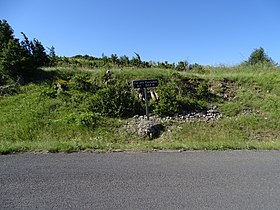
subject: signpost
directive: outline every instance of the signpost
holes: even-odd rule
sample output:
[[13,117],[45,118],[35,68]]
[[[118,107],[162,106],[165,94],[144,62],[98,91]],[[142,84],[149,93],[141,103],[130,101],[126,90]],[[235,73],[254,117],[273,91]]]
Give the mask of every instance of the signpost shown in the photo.
[[158,80],[135,80],[137,81],[133,81],[133,84],[134,88],[144,88],[153,87],[157,87],[158,85]]
[[152,87],[157,87],[158,85],[158,80],[136,80],[132,82],[134,83],[133,84],[134,88],[139,88],[144,89],[145,104],[146,108],[146,112],[147,120],[149,120],[149,116],[148,103],[147,92],[147,88]]

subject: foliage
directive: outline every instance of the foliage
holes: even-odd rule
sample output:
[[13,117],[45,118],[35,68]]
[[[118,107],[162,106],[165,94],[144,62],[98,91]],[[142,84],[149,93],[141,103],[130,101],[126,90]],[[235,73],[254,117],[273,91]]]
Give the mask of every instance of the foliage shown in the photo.
[[69,58],[65,57],[56,57],[56,65],[61,66],[83,67],[86,68],[123,68],[127,67],[140,69],[138,68],[148,68],[171,69],[176,69],[180,71],[188,70],[189,66],[189,65],[187,61],[180,61],[177,65],[174,63],[168,63],[168,61],[160,62],[156,62],[152,61],[148,62],[147,61],[143,61],[138,53],[134,53],[136,54],[130,59],[127,55],[119,56],[116,54],[111,54],[111,56],[107,56],[103,54],[101,58],[91,56],[87,55],[76,55],[72,57]]
[[56,66],[57,64],[57,56],[56,55],[54,46],[53,45],[50,49],[49,47],[49,66]]
[[[280,149],[279,131],[280,127],[279,116],[280,99],[279,68],[268,66],[259,66],[215,67],[208,69],[210,73],[197,75],[191,71],[176,72],[164,69],[124,69],[112,70],[113,78],[111,85],[104,85],[101,80],[105,69],[100,69],[96,71],[87,72],[83,80],[95,78],[99,80],[95,84],[99,89],[95,92],[88,90],[79,90],[70,85],[70,81],[75,77],[81,77],[81,70],[67,69],[48,78],[53,80],[53,86],[49,81],[35,84],[29,84],[19,87],[19,94],[0,97],[0,154],[28,151],[70,152],[84,150],[102,150],[111,151],[117,149],[143,151],[158,149],[215,149],[219,150],[230,149]],[[143,114],[144,107],[135,96],[137,94],[128,81],[147,78],[159,78],[158,95],[163,97],[158,103],[154,102],[153,107],[163,113],[173,114],[175,110],[185,110],[202,109],[207,106],[216,105],[218,109],[225,117],[219,120],[210,122],[194,122],[174,121],[164,122],[166,130],[157,140],[149,141],[141,139],[134,133],[128,132],[125,128],[128,122],[134,119],[123,119],[119,114],[121,110],[128,113],[131,106],[126,105],[128,99],[135,100],[135,107],[139,107],[139,111],[132,114]],[[226,99],[213,100],[209,90],[209,84],[223,85],[225,81],[232,81],[236,86],[227,86],[236,93],[230,100]],[[69,89],[58,91],[56,84],[58,82],[65,84]],[[105,115],[108,107],[114,107],[109,117]],[[126,108],[120,109],[112,104],[125,104]],[[170,102],[171,111],[164,104]],[[100,103],[108,104],[105,110]],[[46,69],[46,74],[53,71]],[[117,98],[117,94],[125,98]],[[114,102],[110,103],[111,97]]]
[[14,31],[13,30],[6,20],[0,20],[0,48],[1,50],[6,47],[7,43],[11,40],[14,40],[14,34],[13,36]]
[[[137,114],[141,114],[143,112],[143,108],[141,103],[139,99],[135,96],[135,91],[130,84],[121,82],[114,82],[107,85],[103,84],[102,81],[96,81],[94,82],[89,79],[91,76],[85,73],[77,73],[71,76],[69,81],[61,80],[57,80],[55,84],[50,88],[42,91],[43,96],[55,99],[61,100],[61,103],[64,103],[71,107],[70,109],[77,109],[82,113],[86,112],[88,116],[90,113],[94,114],[98,113],[108,117],[130,117]],[[101,79],[101,77],[98,77],[93,80]]]
[[[30,67],[33,66],[35,68],[42,66],[46,66],[49,65],[49,58],[46,52],[44,47],[39,40],[35,39],[32,40],[34,41],[29,41],[26,35],[22,32],[23,38],[24,36],[24,41],[21,42],[21,45],[25,52],[29,60],[29,63]],[[54,53],[53,51],[52,53]]]
[[188,65],[189,65],[187,61],[180,61],[176,67],[176,70],[180,71],[184,71],[188,69]]
[[263,64],[270,64],[275,65],[275,62],[267,55],[262,47],[259,48],[254,50],[251,54],[247,61],[245,63],[250,65]]
[[208,100],[210,98],[210,94],[209,92],[207,83],[204,81],[202,81],[198,86],[196,89],[196,98],[200,100]]
[[96,88],[90,81],[89,75],[84,73],[80,74],[76,74],[73,76],[71,78],[69,82],[69,87],[76,90],[85,91],[94,91],[95,87]]
[[[169,64],[168,61],[163,61],[165,62],[158,62],[157,65],[158,68],[169,69],[174,69],[175,68],[175,64],[173,63],[174,64]],[[152,65],[155,66],[155,64]]]
[[17,41],[15,40],[10,39],[1,50],[0,53],[0,68],[5,76],[6,75],[7,75],[15,77],[16,75],[21,74],[24,69],[25,66],[23,65],[25,64],[24,60],[26,57],[23,50]]
[[6,20],[0,20],[0,72],[2,75],[2,77],[6,77],[7,79],[11,78],[15,80],[18,75],[22,75],[30,77],[35,69],[41,66],[49,65],[49,58],[45,51],[45,49],[41,43],[41,42],[36,39],[29,41],[26,35],[22,33],[24,40],[20,42],[18,39],[14,38],[13,30]]
[[198,73],[205,73],[206,72],[203,66],[199,64],[195,63],[196,64],[191,64],[189,65],[189,69]]
[[206,109],[209,99],[211,95],[209,92],[207,82],[194,79],[193,78],[194,82],[189,84],[189,80],[180,77],[170,82],[160,84],[159,88],[158,86],[159,101],[155,104],[154,113],[163,116],[173,116],[176,114],[187,111],[187,112],[192,111]]
[[132,90],[130,85],[118,83],[114,85],[109,85],[97,91],[94,97],[92,98],[91,109],[94,112],[98,112],[102,114],[103,115],[110,117],[132,117],[133,115],[141,113],[141,109],[142,109],[140,101],[133,95]]
[[101,118],[101,116],[97,113],[84,113],[80,115],[79,120],[79,124],[89,127],[95,127],[97,123],[99,118]]
[[[57,57],[52,46],[48,56],[43,46],[37,39],[29,40],[23,32],[23,42],[16,39],[13,34],[13,30],[5,20],[0,21],[0,89],[2,94],[5,87],[9,87],[0,98],[0,154],[24,151],[78,151],[86,149],[101,150],[127,149],[132,150],[173,149],[280,149],[280,143],[279,131],[280,127],[279,119],[280,99],[279,70],[272,59],[268,57],[263,48],[256,49],[251,55],[245,65],[230,67],[221,66],[217,67],[202,66],[181,61],[176,65],[166,62],[144,62],[138,53],[131,59],[127,56],[120,56],[113,54],[108,57],[103,54],[101,58],[85,55],[78,55],[71,58],[63,57]],[[166,123],[176,132],[166,132],[157,140],[150,142],[140,139],[133,133],[127,132],[124,128],[131,116],[144,114],[144,104],[139,99],[137,90],[132,87],[132,81],[142,79],[156,79],[160,81],[157,91],[159,99],[149,103],[151,112],[161,116],[171,116],[198,110],[202,111],[214,105],[225,117],[221,120],[210,122],[198,122],[192,123],[180,121],[173,121]],[[35,82],[22,86],[4,85],[10,83],[14,83],[19,74],[33,77]],[[109,83],[104,84],[104,73],[109,67],[113,75]],[[50,65],[55,67],[49,68],[35,69],[43,65]]]
[[159,101],[156,105],[154,111],[155,114],[167,116],[173,115],[178,112],[179,108],[179,103],[176,97],[178,95],[178,91],[176,88],[175,84],[169,83],[165,85],[160,85],[158,88]]

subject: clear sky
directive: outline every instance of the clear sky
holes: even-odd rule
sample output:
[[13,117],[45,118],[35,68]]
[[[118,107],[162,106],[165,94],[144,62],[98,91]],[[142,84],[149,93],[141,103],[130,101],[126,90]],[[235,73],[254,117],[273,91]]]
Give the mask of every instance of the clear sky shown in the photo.
[[134,51],[141,55],[142,60],[177,62],[181,60],[186,60],[191,63],[197,63],[205,65],[234,65],[246,60],[254,49],[263,47],[268,55],[280,64],[280,0],[275,0],[0,0],[0,19],[6,19],[13,29],[17,38],[23,38],[19,32],[23,31],[30,39],[37,38],[46,47],[55,46],[56,54],[62,56],[71,56],[79,54],[86,54],[101,57],[103,53],[108,56],[112,54],[134,56]]

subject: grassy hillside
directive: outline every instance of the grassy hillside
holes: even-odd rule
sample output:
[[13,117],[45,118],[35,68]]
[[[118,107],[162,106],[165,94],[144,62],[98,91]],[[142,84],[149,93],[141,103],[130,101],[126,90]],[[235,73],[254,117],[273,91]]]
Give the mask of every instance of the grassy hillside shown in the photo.
[[[43,151],[56,152],[61,151],[68,152],[84,150],[100,150],[104,151],[121,150],[132,150],[143,151],[157,149],[274,149],[280,149],[280,73],[279,68],[262,65],[253,66],[223,67],[205,67],[197,71],[187,71],[181,72],[170,69],[149,68],[145,69],[131,68],[111,69],[112,77],[108,82],[104,84],[104,75],[107,69],[64,68],[44,68],[34,80],[23,86],[15,87],[0,96],[0,153],[4,154],[25,151]],[[159,101],[150,101],[150,108],[153,114],[163,118],[168,116],[172,119],[163,123],[165,129],[158,138],[152,140],[140,138],[136,133],[126,129],[126,125],[134,119],[133,115],[144,115],[144,105],[138,97],[138,93],[132,86],[132,81],[139,79],[159,79],[159,86],[157,90],[159,97]],[[197,121],[191,122],[181,121],[171,117],[187,111],[198,112],[214,107],[223,115],[222,119],[206,122]]]

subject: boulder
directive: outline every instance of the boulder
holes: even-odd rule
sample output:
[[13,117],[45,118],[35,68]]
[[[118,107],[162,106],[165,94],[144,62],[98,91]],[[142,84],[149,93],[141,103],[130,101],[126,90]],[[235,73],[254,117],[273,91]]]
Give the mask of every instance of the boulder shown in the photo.
[[161,131],[164,130],[164,126],[160,123],[159,123],[152,119],[148,120],[146,119],[142,119],[138,125],[138,135],[141,137],[148,137],[150,140],[158,137],[159,136]]

